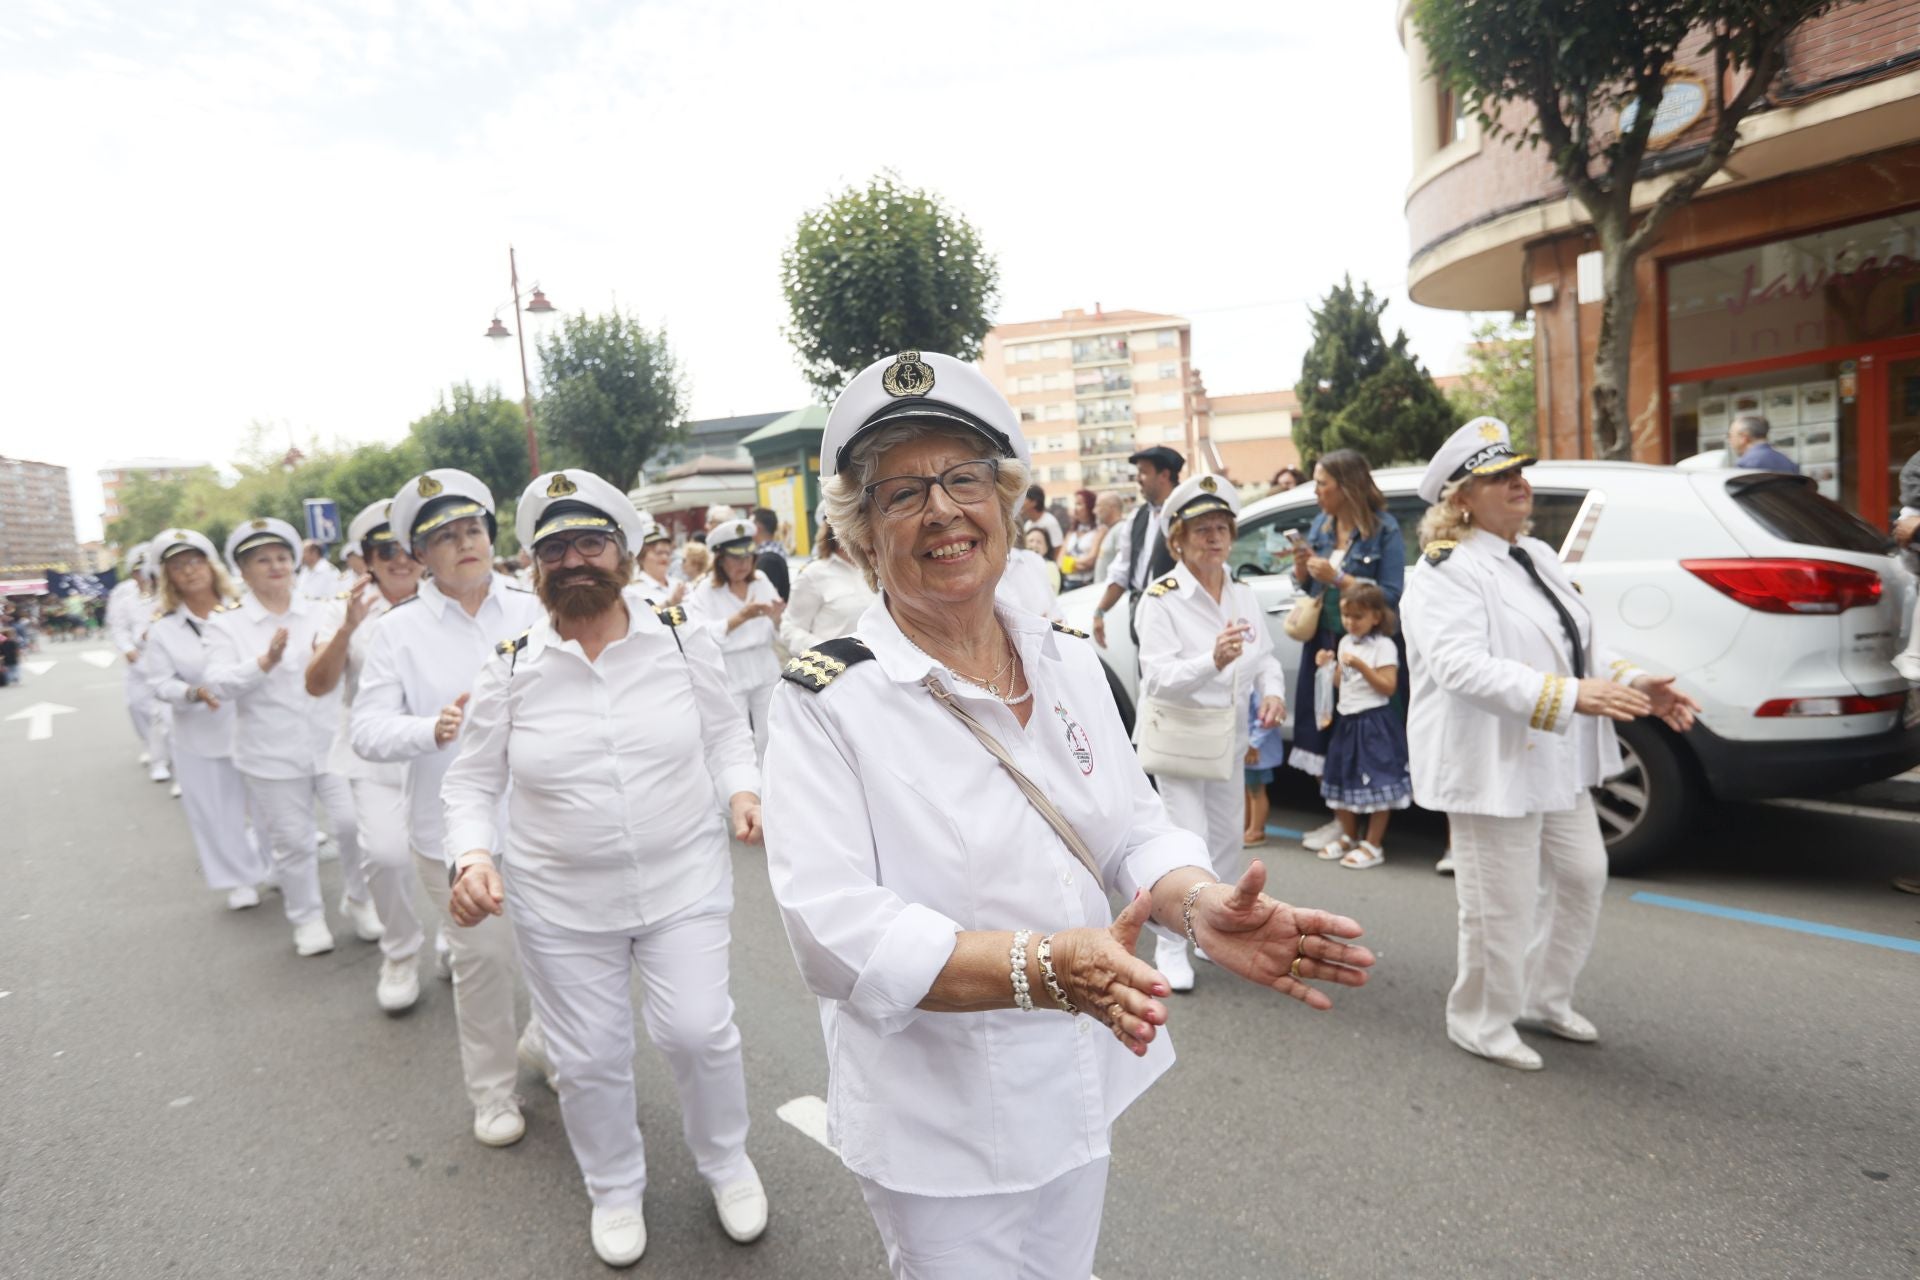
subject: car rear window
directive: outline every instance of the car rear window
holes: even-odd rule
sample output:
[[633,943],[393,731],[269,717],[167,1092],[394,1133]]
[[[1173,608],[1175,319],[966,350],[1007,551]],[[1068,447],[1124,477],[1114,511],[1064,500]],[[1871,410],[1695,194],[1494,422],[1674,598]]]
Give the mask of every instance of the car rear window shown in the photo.
[[1767,473],[1730,477],[1726,486],[1735,503],[1767,531],[1789,542],[1835,550],[1874,554],[1889,550],[1892,544],[1888,536],[1818,492],[1812,483],[1801,477]]

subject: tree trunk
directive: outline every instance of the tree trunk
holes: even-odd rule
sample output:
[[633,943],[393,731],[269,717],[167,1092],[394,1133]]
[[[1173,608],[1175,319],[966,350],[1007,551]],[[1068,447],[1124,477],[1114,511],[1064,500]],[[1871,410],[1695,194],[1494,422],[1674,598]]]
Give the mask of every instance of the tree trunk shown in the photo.
[[1596,219],[1605,291],[1591,389],[1593,454],[1597,459],[1630,460],[1632,456],[1632,427],[1629,396],[1632,334],[1640,300],[1635,277],[1635,257],[1624,252],[1625,227],[1617,229],[1604,220]]

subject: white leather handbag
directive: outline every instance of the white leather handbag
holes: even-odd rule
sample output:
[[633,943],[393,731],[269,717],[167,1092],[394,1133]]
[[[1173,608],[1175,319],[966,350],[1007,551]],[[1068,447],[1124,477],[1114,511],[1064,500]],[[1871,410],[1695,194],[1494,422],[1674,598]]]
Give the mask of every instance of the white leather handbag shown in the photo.
[[1245,715],[1245,710],[1232,704],[1215,709],[1172,705],[1155,698],[1142,699],[1137,716],[1136,737],[1140,764],[1149,775],[1224,782],[1235,777],[1241,762],[1237,759],[1235,715]]

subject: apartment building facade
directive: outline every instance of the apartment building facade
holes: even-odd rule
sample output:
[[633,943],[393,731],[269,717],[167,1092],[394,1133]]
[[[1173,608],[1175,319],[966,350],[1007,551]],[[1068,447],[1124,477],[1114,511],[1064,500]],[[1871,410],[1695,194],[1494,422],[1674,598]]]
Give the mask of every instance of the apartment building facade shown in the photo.
[[72,572],[80,567],[80,554],[73,517],[67,468],[52,464],[0,457],[0,577],[36,576],[47,571]]
[[[103,495],[103,524],[119,519],[123,513],[118,494],[134,474],[142,474],[152,480],[164,482],[211,469],[210,464],[204,461],[155,457],[110,463],[98,472]],[[290,451],[289,460],[295,455],[296,451]]]

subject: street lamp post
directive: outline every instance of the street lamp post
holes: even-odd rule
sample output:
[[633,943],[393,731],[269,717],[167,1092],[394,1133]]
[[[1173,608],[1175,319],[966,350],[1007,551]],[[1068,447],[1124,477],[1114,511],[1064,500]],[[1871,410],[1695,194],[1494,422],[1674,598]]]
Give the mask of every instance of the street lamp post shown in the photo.
[[511,332],[504,326],[496,313],[484,336],[497,340],[511,335],[516,337],[523,385],[523,405],[531,476],[540,475],[538,445],[524,337],[526,325],[524,314],[543,315],[551,313],[556,309],[536,283],[524,310],[521,306],[515,252],[510,244],[509,249],[510,279],[513,305],[517,318],[517,328]]

